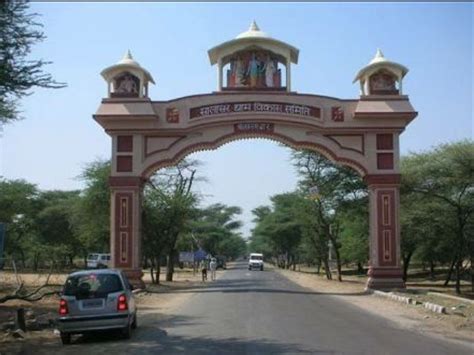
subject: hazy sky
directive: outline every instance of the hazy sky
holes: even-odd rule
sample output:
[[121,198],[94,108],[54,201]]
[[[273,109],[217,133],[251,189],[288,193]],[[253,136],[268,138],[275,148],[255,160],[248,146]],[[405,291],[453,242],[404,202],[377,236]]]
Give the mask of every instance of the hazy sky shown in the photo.
[[[21,102],[24,120],[4,127],[0,145],[0,174],[9,179],[22,178],[37,184],[42,189],[73,189],[83,187],[77,177],[85,164],[99,158],[110,158],[110,139],[92,117],[106,91],[106,85],[99,74],[102,69],[118,61],[127,49],[131,50],[136,60],[151,72],[157,84],[150,89],[151,99],[164,100],[199,93],[207,93],[216,90],[216,69],[210,66],[206,50],[232,38],[248,28],[254,18],[263,31],[300,49],[300,62],[292,70],[292,89],[301,93],[312,93],[343,98],[358,98],[358,84],[351,84],[355,74],[372,59],[378,47],[382,49],[386,57],[410,68],[403,89],[420,115],[408,127],[401,137],[401,154],[427,149],[436,144],[473,137],[473,4],[454,4],[401,4],[245,3],[206,3],[202,4],[124,3],[31,3],[32,10],[41,14],[47,40],[35,47],[32,56],[53,61],[47,68],[57,80],[66,82],[69,87],[59,90],[38,90]],[[193,154],[192,158],[205,162],[200,173],[210,181],[199,186],[206,203],[219,202],[244,208],[245,236],[250,232],[251,209],[268,202],[268,196],[294,189],[297,179],[286,148],[265,140],[245,140],[226,145],[215,151]]]

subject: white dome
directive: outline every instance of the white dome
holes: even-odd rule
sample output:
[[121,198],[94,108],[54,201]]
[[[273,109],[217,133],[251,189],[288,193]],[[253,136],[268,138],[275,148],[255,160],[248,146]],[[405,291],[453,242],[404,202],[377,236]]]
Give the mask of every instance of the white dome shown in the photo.
[[255,20],[251,23],[251,24],[248,30],[240,34],[236,37],[236,39],[247,38],[271,38],[268,34],[260,30]]
[[129,50],[125,53],[124,57],[116,64],[122,64],[135,66],[140,67],[139,63],[134,60],[130,50]]
[[386,62],[388,61],[384,56],[383,52],[379,49],[377,49],[376,55],[374,57],[369,63],[369,64],[373,64],[382,62]]

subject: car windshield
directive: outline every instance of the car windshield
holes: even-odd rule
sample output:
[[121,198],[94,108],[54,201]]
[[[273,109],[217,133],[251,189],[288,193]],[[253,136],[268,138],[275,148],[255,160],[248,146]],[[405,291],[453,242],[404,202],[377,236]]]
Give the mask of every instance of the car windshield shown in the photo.
[[63,294],[67,296],[74,296],[78,299],[97,298],[105,298],[110,293],[118,292],[123,290],[123,287],[119,277],[115,274],[87,274],[83,275],[72,276],[68,278],[65,285]]
[[253,260],[263,260],[262,256],[251,256],[250,259]]
[[88,260],[97,260],[98,258],[98,254],[89,254],[88,256]]

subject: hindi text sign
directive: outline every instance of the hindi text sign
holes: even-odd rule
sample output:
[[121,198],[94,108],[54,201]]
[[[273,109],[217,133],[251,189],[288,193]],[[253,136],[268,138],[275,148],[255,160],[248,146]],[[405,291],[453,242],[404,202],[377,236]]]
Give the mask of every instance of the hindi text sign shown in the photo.
[[191,108],[190,111],[190,119],[220,115],[230,113],[260,112],[265,113],[272,113],[287,114],[305,117],[321,118],[321,112],[320,108],[300,104],[267,102],[235,102],[233,103],[226,103],[209,105]]

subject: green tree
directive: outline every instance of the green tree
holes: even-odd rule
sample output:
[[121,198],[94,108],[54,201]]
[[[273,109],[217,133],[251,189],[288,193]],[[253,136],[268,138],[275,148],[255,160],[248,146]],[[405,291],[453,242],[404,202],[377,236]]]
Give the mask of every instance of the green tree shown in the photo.
[[166,253],[166,249],[168,245],[168,238],[173,227],[172,210],[163,201],[161,193],[150,186],[145,186],[144,192],[142,222],[142,228],[143,246],[144,244],[143,253],[144,258],[150,261],[150,270],[151,278],[153,283],[160,283],[160,275],[162,260]]
[[[252,252],[260,251],[277,258],[279,265],[288,269],[292,264],[294,269],[298,258],[297,251],[302,237],[303,227],[299,217],[301,201],[302,197],[295,193],[287,193],[272,196],[270,199],[272,203],[271,211],[265,207],[260,207],[252,211],[256,217],[256,226],[252,232],[252,236],[250,245]],[[264,250],[268,248],[270,252]]]
[[38,201],[39,192],[36,186],[23,180],[8,180],[2,179],[0,182],[0,222],[6,223],[6,236],[5,251],[6,255],[14,259],[21,259],[24,268],[26,265],[26,250],[28,246],[28,241],[36,235],[36,225],[33,220],[40,208]]
[[356,199],[348,202],[342,206],[338,218],[341,228],[341,258],[344,263],[356,263],[358,272],[361,274],[365,271],[363,265],[367,264],[369,257],[369,215],[367,198]]
[[[236,206],[227,206],[221,203],[217,203],[200,210],[196,219],[191,226],[194,237],[199,241],[200,247],[212,255],[222,255],[232,259],[237,256],[242,252],[243,238],[238,234],[238,230],[241,226],[242,222],[234,218],[242,213],[241,208]],[[239,248],[234,250],[234,247]]]
[[[167,222],[160,222],[161,232],[153,234],[148,233],[148,237],[155,237],[163,240],[165,244],[165,251],[167,255],[167,266],[166,281],[173,281],[174,267],[178,256],[177,243],[180,236],[191,231],[191,222],[197,215],[198,196],[192,191],[192,187],[195,180],[195,176],[199,162],[191,160],[183,160],[172,168],[165,169],[151,178],[148,185],[156,191],[148,197],[154,198],[156,207],[150,212],[159,214],[155,217]],[[162,243],[157,241],[155,244]]]
[[37,20],[38,14],[28,12],[28,3],[24,1],[6,0],[0,3],[0,118],[0,122],[5,123],[19,119],[18,99],[30,94],[30,89],[34,87],[53,88],[63,88],[65,84],[54,81],[51,75],[43,71],[44,66],[51,63],[43,60],[35,60],[30,58],[32,46],[44,40],[46,35],[41,31],[42,25]]
[[39,200],[42,207],[34,219],[37,225],[38,235],[34,244],[37,244],[31,251],[34,262],[34,268],[37,268],[41,252],[49,254],[49,258],[62,265],[67,261],[70,266],[74,265],[73,258],[84,250],[79,238],[74,229],[72,224],[75,205],[79,198],[79,191],[47,191],[40,194]]
[[[347,210],[347,206],[357,206],[361,204],[366,204],[367,189],[360,176],[353,170],[349,168],[336,165],[324,157],[311,151],[295,151],[292,156],[294,164],[300,177],[299,186],[300,191],[307,196],[314,195],[310,190],[317,188],[317,196],[313,197],[314,203],[313,210],[314,214],[314,218],[312,223],[315,236],[313,243],[324,243],[315,249],[322,251],[326,248],[325,244],[330,241],[334,248],[338,273],[338,280],[342,281],[340,248],[342,244],[340,243],[343,221],[339,215]],[[323,256],[323,261],[325,265],[325,269],[328,270],[327,258]],[[330,274],[326,270],[328,278]]]
[[[442,213],[431,217],[436,220],[440,219],[451,233],[451,268],[455,273],[455,286],[457,294],[461,292],[460,282],[464,267],[465,260],[471,260],[471,276],[474,280],[474,268],[473,264],[474,258],[472,245],[474,236],[469,232],[473,223],[474,201],[474,142],[467,140],[461,142],[439,145],[429,152],[413,153],[402,159],[402,173],[404,189],[409,192],[418,194],[420,198],[429,201],[437,201],[437,206],[442,209]],[[447,282],[452,276],[450,271]]]
[[108,252],[110,243],[110,190],[108,181],[111,169],[110,161],[106,160],[98,160],[86,165],[79,178],[85,183],[85,187],[80,194],[80,198],[70,205],[73,210],[71,220],[74,230],[79,239],[83,249],[84,262],[86,262],[87,254],[91,252]]

